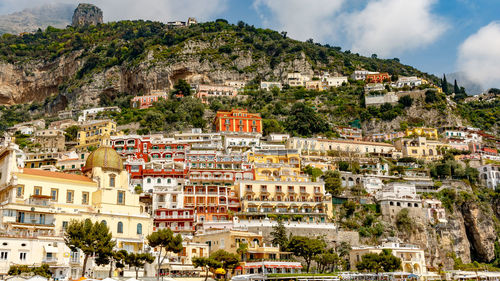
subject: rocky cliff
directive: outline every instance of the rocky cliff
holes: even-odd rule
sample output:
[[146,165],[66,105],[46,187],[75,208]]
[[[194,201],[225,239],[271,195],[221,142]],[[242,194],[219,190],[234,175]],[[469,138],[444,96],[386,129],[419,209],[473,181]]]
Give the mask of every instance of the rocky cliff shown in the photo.
[[101,9],[94,5],[84,3],[80,3],[74,12],[72,19],[72,26],[77,27],[88,25],[95,25],[103,23],[103,14]]

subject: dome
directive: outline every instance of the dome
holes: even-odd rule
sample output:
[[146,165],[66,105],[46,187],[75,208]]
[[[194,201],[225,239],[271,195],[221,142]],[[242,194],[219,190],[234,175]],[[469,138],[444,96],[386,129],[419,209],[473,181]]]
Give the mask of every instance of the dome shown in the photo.
[[110,169],[119,171],[123,170],[123,162],[120,155],[111,147],[101,147],[91,153],[88,157],[84,168],[84,172],[92,169],[98,167],[106,169]]

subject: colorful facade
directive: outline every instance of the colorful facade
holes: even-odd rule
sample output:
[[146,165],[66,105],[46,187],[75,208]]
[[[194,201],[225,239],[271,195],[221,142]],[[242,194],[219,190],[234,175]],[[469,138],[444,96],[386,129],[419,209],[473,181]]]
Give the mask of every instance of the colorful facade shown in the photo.
[[366,82],[369,83],[377,83],[390,82],[390,78],[389,74],[384,72],[385,73],[372,73],[366,74]]
[[78,142],[76,147],[75,147],[77,151],[86,151],[92,148],[98,148],[102,146],[108,146],[111,144],[110,140],[111,136],[116,136],[122,133],[117,132],[117,127],[116,122],[109,120],[95,120],[84,123],[80,125],[80,130],[77,136]]
[[192,208],[196,211],[197,221],[201,223],[208,221],[215,222],[224,221],[228,221],[230,218],[228,210],[235,211],[239,210],[239,200],[234,191],[232,191],[230,187],[225,186],[207,185],[203,186],[195,185],[186,185],[184,188],[184,208]]
[[167,93],[163,91],[156,91],[158,92],[154,92],[149,95],[139,96],[137,96],[131,99],[131,106],[134,108],[145,109],[150,107],[154,104],[153,103],[157,102],[161,99],[166,100],[168,99],[168,93]]
[[262,119],[258,113],[250,113],[246,110],[234,109],[230,111],[218,111],[215,120],[216,132],[234,132],[257,133],[262,133]]

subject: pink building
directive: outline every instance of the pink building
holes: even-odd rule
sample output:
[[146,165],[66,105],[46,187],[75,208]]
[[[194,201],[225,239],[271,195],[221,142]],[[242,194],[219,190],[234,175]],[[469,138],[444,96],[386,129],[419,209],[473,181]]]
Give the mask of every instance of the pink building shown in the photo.
[[135,108],[143,109],[148,108],[152,106],[154,102],[157,102],[160,98],[165,100],[168,98],[168,94],[166,92],[160,91],[155,91],[157,92],[152,92],[152,94],[143,96],[137,96],[132,99],[131,102],[132,107]]
[[196,97],[200,98],[201,99],[203,103],[208,103],[209,98],[214,97],[226,97],[233,98],[237,96],[237,90],[236,88],[232,86],[216,85],[198,85],[196,89]]

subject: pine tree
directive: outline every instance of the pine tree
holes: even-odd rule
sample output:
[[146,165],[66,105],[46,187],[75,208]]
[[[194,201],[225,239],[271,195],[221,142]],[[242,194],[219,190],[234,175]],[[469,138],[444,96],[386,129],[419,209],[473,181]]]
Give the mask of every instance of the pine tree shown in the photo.
[[443,73],[442,85],[441,86],[442,90],[446,95],[448,92],[448,83],[446,77],[445,73],[444,75]]
[[[154,232],[147,236],[148,243],[150,247],[159,249],[158,262],[157,276],[157,280],[159,280],[161,266],[167,256],[168,252],[178,253],[182,252],[183,248],[182,242],[183,240],[179,234],[175,236],[174,235],[171,229],[161,229],[155,232]],[[162,256],[163,249],[165,254]]]
[[272,240],[272,244],[274,245],[278,245],[282,248],[280,249],[282,250],[286,249],[288,244],[288,239],[286,231],[286,229],[282,220],[283,219],[279,219],[277,225],[273,227],[273,231],[270,233],[273,238]]
[[85,277],[85,272],[88,260],[89,257],[94,256],[95,260],[98,265],[103,265],[109,262],[115,243],[112,239],[112,234],[106,224],[97,222],[92,223],[90,219],[87,219],[83,221],[73,220],[69,223],[65,233],[65,237],[64,237],[66,245],[73,251],[81,250],[84,254],[84,260],[83,264],[82,277]]
[[459,94],[460,93],[460,89],[457,83],[457,81],[455,78],[454,83],[454,92],[455,94]]

